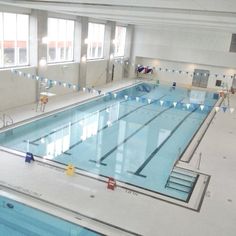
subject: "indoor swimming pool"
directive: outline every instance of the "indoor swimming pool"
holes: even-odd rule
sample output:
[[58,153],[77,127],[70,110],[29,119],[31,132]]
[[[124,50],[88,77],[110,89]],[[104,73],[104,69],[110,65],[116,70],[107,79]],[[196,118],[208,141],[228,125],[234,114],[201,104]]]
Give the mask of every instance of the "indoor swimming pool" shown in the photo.
[[40,210],[30,207],[18,202],[2,196],[0,196],[0,235],[11,236],[58,236],[69,236],[67,235],[76,236],[97,236],[102,235],[96,232],[80,226],[69,222],[57,217],[48,214]]
[[[118,180],[137,187],[172,197],[187,202],[198,176],[191,173],[176,172],[172,174],[173,167],[206,117],[218,99],[214,93],[204,91],[181,88],[171,88],[165,85],[156,85],[145,83],[141,83],[125,89],[103,95],[96,99],[38,120],[5,131],[0,134],[0,145],[15,150],[26,152],[31,152],[36,156],[66,165],[71,163],[78,169],[102,176],[113,177]],[[169,177],[172,172],[171,180]]]

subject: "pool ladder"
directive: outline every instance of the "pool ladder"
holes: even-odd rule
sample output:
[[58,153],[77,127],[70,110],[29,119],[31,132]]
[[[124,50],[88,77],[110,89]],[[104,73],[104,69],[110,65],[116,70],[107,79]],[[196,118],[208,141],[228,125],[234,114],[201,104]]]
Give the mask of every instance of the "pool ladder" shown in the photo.
[[14,122],[11,116],[7,114],[3,113],[2,115],[1,113],[0,120],[2,124],[2,127],[5,127],[13,124]]
[[188,201],[190,197],[196,183],[199,176],[199,174],[195,172],[175,166],[172,170],[168,179],[166,183],[165,187],[173,190],[174,191],[181,192],[187,196],[187,201]]

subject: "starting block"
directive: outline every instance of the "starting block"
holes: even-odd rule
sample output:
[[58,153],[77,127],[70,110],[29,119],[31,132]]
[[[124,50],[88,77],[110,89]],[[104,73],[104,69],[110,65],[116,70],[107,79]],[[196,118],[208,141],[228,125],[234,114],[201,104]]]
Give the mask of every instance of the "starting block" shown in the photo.
[[75,172],[75,168],[72,164],[68,164],[68,166],[66,168],[66,174],[69,176],[73,176]]
[[28,152],[26,152],[25,161],[26,162],[30,163],[31,161],[35,161],[32,153]]
[[115,190],[116,184],[116,180],[114,178],[110,177],[108,179],[107,185],[107,189]]

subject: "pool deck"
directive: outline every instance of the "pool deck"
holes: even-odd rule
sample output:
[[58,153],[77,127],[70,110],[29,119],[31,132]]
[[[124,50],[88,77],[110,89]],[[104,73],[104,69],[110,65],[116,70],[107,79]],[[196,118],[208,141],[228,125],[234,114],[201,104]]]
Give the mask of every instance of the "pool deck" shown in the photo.
[[[201,152],[200,172],[210,175],[210,180],[200,211],[195,211],[141,194],[119,187],[115,191],[107,190],[106,183],[81,175],[67,176],[63,169],[39,162],[25,163],[23,158],[0,150],[0,189],[16,196],[22,201],[35,207],[39,207],[70,220],[93,229],[103,232],[107,235],[137,235],[154,236],[158,235],[175,236],[212,236],[235,236],[236,228],[236,160],[235,156],[236,150],[236,110],[232,113],[219,111],[212,122],[189,163],[179,163],[184,167],[196,170],[198,166],[199,156]],[[88,93],[74,94],[52,99],[46,108],[46,112],[96,96]],[[16,123],[38,115],[42,112],[35,112],[35,103],[26,106],[8,111]],[[122,81],[106,85],[102,90],[107,91],[133,84],[135,81]],[[236,108],[236,95],[231,95],[230,99],[231,107]]]

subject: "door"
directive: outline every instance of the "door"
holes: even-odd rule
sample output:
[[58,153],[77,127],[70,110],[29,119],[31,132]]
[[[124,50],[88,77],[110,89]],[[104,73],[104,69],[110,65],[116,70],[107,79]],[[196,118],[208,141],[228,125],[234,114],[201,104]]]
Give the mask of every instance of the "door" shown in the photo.
[[210,71],[208,70],[195,69],[194,72],[192,84],[192,86],[204,88],[207,88],[209,77]]

